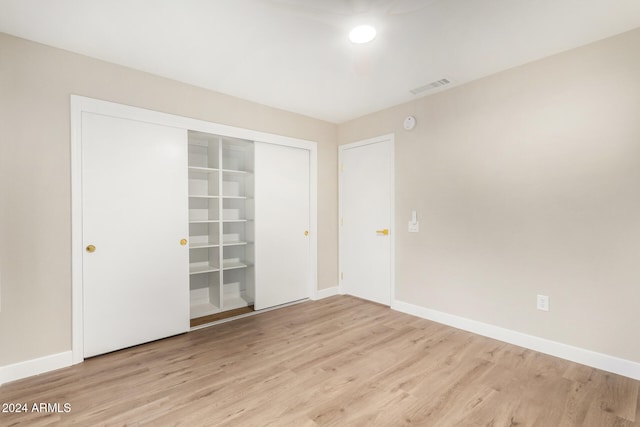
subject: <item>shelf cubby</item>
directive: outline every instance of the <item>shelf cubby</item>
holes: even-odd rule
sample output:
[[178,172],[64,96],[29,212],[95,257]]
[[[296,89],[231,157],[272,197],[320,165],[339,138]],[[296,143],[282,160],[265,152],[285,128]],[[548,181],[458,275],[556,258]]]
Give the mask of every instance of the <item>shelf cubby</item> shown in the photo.
[[200,132],[189,131],[188,156],[188,165],[191,170],[198,169],[204,169],[206,173],[216,171],[216,175],[220,167],[220,162],[219,145],[220,139],[218,136]]
[[189,187],[188,192],[191,197],[217,197],[219,194],[219,173],[210,173],[190,170],[188,175],[189,177]]
[[215,222],[219,221],[219,206],[220,200],[217,198],[189,197],[189,219],[190,223],[201,222]]
[[223,197],[232,198],[247,198],[247,188],[246,181],[249,174],[233,174],[223,173],[222,178],[222,193]]
[[241,221],[245,221],[253,219],[252,210],[246,200],[244,199],[232,198],[223,198],[221,202],[222,202],[222,218],[224,222]]
[[219,246],[220,244],[219,232],[220,232],[219,222],[194,222],[189,223],[189,237],[190,247]]
[[216,272],[220,270],[220,251],[219,247],[190,247],[189,260],[190,274],[201,274],[205,273]]
[[198,274],[190,276],[190,290],[191,318],[195,318],[220,312],[222,308],[222,288],[220,285],[220,274]]
[[248,221],[223,221],[222,226],[222,244],[225,246],[230,246],[236,244],[252,241],[251,225]]
[[223,288],[222,292],[223,298],[223,310],[228,310],[246,306],[252,305],[254,300],[253,283],[253,272],[251,266],[246,268],[229,270],[223,271]]
[[223,259],[222,264],[223,270],[226,270],[246,267],[252,263],[248,255],[249,249],[244,245],[229,245],[225,247],[223,254]]

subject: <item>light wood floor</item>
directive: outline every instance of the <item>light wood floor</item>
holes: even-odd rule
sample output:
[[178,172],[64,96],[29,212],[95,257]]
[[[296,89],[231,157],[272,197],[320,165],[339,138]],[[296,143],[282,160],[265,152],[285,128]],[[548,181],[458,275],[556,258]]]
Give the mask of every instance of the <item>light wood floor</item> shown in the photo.
[[71,404],[71,413],[0,414],[0,426],[78,425],[83,426],[112,425],[310,426],[321,425],[352,426],[630,426],[639,425],[639,382],[395,312],[385,307],[343,295],[315,302],[307,302],[87,360],[83,364],[0,386],[0,402],[52,403]]

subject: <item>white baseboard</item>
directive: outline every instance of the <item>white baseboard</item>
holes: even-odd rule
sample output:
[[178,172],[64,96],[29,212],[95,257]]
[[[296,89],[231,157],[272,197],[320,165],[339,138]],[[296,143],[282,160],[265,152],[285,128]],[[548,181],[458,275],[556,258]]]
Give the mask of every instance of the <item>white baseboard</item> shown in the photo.
[[391,305],[392,309],[443,324],[484,336],[533,350],[578,363],[638,380],[640,380],[640,363],[553,341],[511,330],[438,311],[396,300]]
[[70,366],[72,365],[72,352],[68,351],[60,353],[46,356],[13,364],[0,367],[0,385],[5,383],[40,374],[50,371]]
[[340,287],[337,286],[333,287],[317,290],[315,296],[311,299],[316,300],[317,300],[329,297],[340,294],[339,288]]

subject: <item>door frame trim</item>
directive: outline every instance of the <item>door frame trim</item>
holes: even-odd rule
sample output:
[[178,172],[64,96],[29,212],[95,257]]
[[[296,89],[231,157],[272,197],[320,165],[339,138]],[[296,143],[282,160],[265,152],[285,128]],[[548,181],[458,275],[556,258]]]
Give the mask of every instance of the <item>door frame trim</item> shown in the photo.
[[311,277],[308,284],[307,298],[313,298],[317,291],[317,234],[318,161],[317,142],[279,135],[210,122],[91,98],[75,95],[70,95],[70,140],[71,174],[71,289],[72,296],[71,327],[72,365],[84,361],[83,322],[83,273],[82,262],[83,256],[82,213],[82,112],[91,113],[133,120],[190,130],[310,150],[310,251],[311,260],[310,271]]
[[391,142],[391,152],[388,159],[390,168],[390,187],[391,191],[390,202],[390,226],[392,231],[389,235],[390,239],[390,275],[389,306],[391,306],[395,300],[395,236],[398,230],[395,219],[395,134],[391,133],[338,146],[339,201],[339,215],[338,219],[339,225],[339,273],[338,281],[340,294],[346,294],[346,292],[341,275],[344,268],[342,254],[343,243],[342,226],[343,208],[342,204],[343,186],[342,172],[344,153],[346,150],[368,145],[384,142]]

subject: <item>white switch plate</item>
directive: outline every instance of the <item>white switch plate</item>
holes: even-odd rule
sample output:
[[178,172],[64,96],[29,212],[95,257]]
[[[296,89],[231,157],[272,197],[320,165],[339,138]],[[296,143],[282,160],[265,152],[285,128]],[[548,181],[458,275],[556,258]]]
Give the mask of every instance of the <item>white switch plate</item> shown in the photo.
[[408,231],[414,233],[420,232],[419,231],[419,223],[418,221],[414,222],[410,221],[408,223]]
[[537,295],[537,309],[543,311],[549,311],[549,297],[545,295]]

